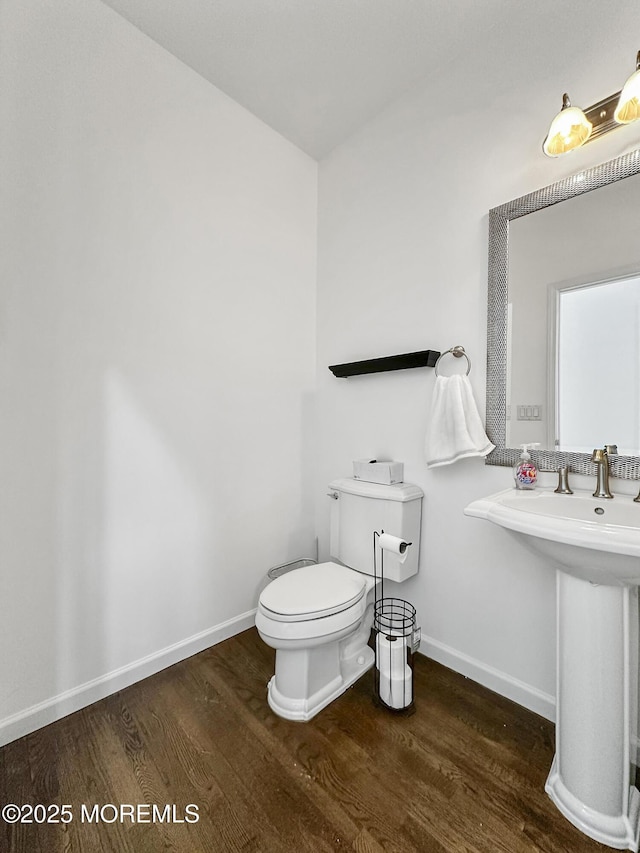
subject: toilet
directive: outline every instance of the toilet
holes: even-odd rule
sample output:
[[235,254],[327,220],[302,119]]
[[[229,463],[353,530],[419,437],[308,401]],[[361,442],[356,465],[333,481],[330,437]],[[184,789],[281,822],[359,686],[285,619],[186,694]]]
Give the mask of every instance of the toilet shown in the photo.
[[[384,580],[401,582],[418,572],[420,528],[423,492],[418,486],[405,483],[386,485],[345,478],[330,482],[331,513],[330,561],[293,570],[269,583],[260,595],[255,625],[263,641],[276,650],[275,673],[268,683],[268,702],[275,714],[290,720],[307,721],[338,697],[374,664],[374,652],[368,645],[373,619],[376,578],[374,574],[374,532],[384,531],[412,543],[405,557],[384,553]],[[377,579],[380,583],[380,550],[376,548]]]

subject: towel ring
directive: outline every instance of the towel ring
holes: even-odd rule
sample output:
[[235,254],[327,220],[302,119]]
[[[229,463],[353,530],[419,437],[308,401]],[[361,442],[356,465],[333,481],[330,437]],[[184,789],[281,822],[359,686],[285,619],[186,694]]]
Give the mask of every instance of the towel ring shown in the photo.
[[467,361],[467,369],[465,375],[469,375],[471,368],[471,361],[463,346],[457,345],[441,353],[434,366],[435,375],[439,377],[438,370],[438,365],[440,361],[445,355],[450,354],[457,358],[464,356]]

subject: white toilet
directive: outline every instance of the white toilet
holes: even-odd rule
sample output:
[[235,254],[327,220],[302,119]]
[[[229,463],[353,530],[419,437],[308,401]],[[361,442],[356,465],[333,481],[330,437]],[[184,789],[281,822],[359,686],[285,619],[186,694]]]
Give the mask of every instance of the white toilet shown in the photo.
[[[307,721],[340,695],[374,664],[374,654],[368,644],[373,618],[374,588],[373,533],[384,531],[412,543],[403,562],[394,554],[384,553],[384,579],[400,582],[417,573],[423,490],[412,484],[381,485],[354,479],[338,479],[329,485],[332,500],[330,548],[331,561],[294,570],[269,583],[260,596],[255,624],[263,641],[276,650],[275,674],[268,683],[268,704],[277,715],[292,720]],[[378,580],[380,569],[380,550],[376,549]]]

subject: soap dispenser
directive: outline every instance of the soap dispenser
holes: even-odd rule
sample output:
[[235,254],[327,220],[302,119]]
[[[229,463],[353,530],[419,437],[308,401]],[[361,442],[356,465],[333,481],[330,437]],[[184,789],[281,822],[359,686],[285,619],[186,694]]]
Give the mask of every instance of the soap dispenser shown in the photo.
[[537,469],[530,457],[528,449],[539,447],[539,443],[530,443],[520,445],[522,452],[520,459],[513,469],[516,489],[523,490],[528,490],[535,489],[537,484]]

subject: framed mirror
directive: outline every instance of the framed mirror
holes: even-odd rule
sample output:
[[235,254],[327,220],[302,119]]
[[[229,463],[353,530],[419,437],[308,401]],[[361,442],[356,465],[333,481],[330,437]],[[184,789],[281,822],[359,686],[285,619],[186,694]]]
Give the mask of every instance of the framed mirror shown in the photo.
[[564,464],[577,473],[592,474],[591,449],[617,443],[620,452],[609,460],[613,477],[640,479],[640,239],[637,235],[640,206],[640,149],[492,209],[489,216],[488,345],[487,362],[487,434],[497,448],[485,458],[488,465],[514,466],[519,457],[521,443],[538,442],[541,448],[531,453],[540,470],[555,470]]

